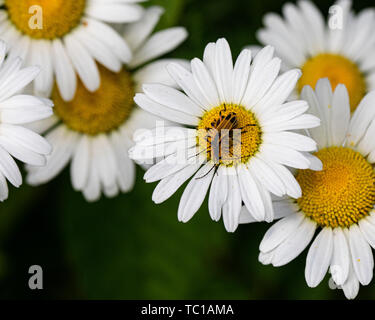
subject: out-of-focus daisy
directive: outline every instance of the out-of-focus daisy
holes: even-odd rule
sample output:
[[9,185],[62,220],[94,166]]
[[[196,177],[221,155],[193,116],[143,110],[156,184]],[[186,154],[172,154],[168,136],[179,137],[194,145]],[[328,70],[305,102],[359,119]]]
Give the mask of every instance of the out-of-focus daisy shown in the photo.
[[38,129],[48,131],[46,138],[54,147],[46,166],[42,168],[28,166],[29,173],[27,179],[30,184],[35,185],[47,182],[53,178],[71,161],[71,178],[74,189],[83,192],[85,197],[89,201],[94,201],[98,199],[103,191],[108,198],[117,195],[119,191],[126,192],[132,189],[135,178],[135,164],[128,158],[128,150],[132,145],[132,134],[138,128],[148,128],[155,127],[156,117],[136,107],[133,100],[134,95],[144,82],[153,81],[173,85],[174,81],[169,76],[165,68],[166,64],[174,61],[182,64],[187,63],[182,60],[170,59],[158,60],[134,71],[134,68],[175,48],[186,38],[187,34],[184,28],[177,27],[164,30],[151,35],[152,31],[163,11],[160,7],[150,7],[140,21],[126,27],[125,36],[132,48],[133,58],[125,68],[119,73],[114,73],[102,67],[100,69],[102,80],[100,88],[94,93],[89,93],[80,81],[75,98],[70,102],[65,102],[55,87],[52,93],[52,99],[55,105],[54,116],[46,122],[37,124]]
[[53,104],[50,100],[38,98],[33,96],[17,94],[26,86],[35,79],[40,70],[36,67],[21,68],[22,62],[21,58],[3,60],[6,54],[6,46],[1,40],[0,45],[0,201],[4,201],[8,196],[8,191],[7,180],[17,188],[22,184],[22,177],[19,169],[13,157],[25,163],[37,166],[43,166],[46,162],[46,157],[51,151],[51,146],[45,139],[36,133],[24,127],[28,123],[47,118],[52,115],[52,108]]
[[300,75],[300,70],[293,70],[279,75],[281,59],[273,57],[273,47],[266,47],[251,61],[251,52],[246,49],[242,51],[234,66],[230,48],[225,39],[220,39],[215,43],[208,44],[205,50],[203,62],[196,58],[191,61],[192,72],[176,64],[167,65],[168,71],[184,92],[159,84],[148,84],[143,86],[144,94],[137,94],[135,100],[141,108],[165,119],[189,126],[184,129],[169,127],[164,135],[156,133],[152,135],[141,134],[135,137],[137,144],[130,152],[131,157],[138,160],[146,159],[150,156],[165,156],[165,158],[149,169],[145,175],[145,181],[150,182],[161,180],[154,191],[152,198],[157,203],[165,201],[186,181],[192,177],[183,193],[178,210],[179,221],[187,222],[197,211],[203,202],[210,185],[209,209],[212,219],[219,220],[222,214],[226,229],[232,233],[237,228],[242,201],[256,219],[271,221],[273,217],[270,192],[280,196],[286,194],[296,198],[300,197],[302,191],[293,176],[285,166],[306,169],[315,164],[314,158],[305,152],[315,150],[315,142],[310,138],[287,131],[319,126],[320,121],[315,116],[304,114],[308,107],[305,101],[284,102],[294,87]]
[[372,280],[374,263],[370,246],[375,247],[375,174],[373,166],[375,159],[375,144],[374,140],[375,126],[375,91],[371,92],[364,97],[351,118],[348,93],[344,85],[338,85],[333,93],[328,79],[321,79],[317,84],[315,93],[309,85],[302,90],[302,97],[308,101],[312,112],[321,118],[323,126],[308,131],[318,144],[318,150],[315,154],[323,163],[323,171],[298,170],[295,176],[302,189],[302,197],[296,200],[291,198],[278,199],[275,203],[275,215],[283,218],[272,226],[265,235],[261,243],[259,260],[264,264],[279,266],[285,265],[295,258],[308,246],[317,230],[319,231],[308,252],[305,271],[305,277],[309,287],[316,287],[323,279],[329,269],[336,284],[342,288],[347,298],[355,298],[359,289],[359,283],[366,285]]
[[351,10],[351,1],[347,0],[338,1],[330,10],[331,15],[330,19],[326,24],[322,15],[312,2],[302,0],[296,5],[289,3],[285,4],[283,8],[284,18],[272,13],[266,15],[264,19],[265,28],[258,31],[258,39],[264,44],[274,45],[276,54],[282,58],[286,69],[296,67],[303,70],[296,89],[298,95],[306,84],[314,88],[318,80],[328,77],[334,90],[338,84],[345,84],[350,96],[351,111],[354,111],[364,95],[375,88],[375,61],[372,53],[375,49],[375,12],[372,8],[364,10],[356,16]]
[[27,65],[37,65],[41,67],[42,71],[35,81],[33,87],[36,94],[50,97],[55,78],[63,100],[71,100],[74,96],[77,84],[76,72],[85,86],[89,91],[96,91],[100,85],[100,75],[95,60],[114,72],[120,72],[123,63],[128,63],[132,58],[132,54],[125,40],[110,27],[108,23],[125,23],[139,20],[143,12],[142,7],[136,3],[143,0],[123,0],[119,1],[91,0],[0,0],[0,5],[5,6],[0,11],[0,37],[8,42],[11,56],[21,56]]

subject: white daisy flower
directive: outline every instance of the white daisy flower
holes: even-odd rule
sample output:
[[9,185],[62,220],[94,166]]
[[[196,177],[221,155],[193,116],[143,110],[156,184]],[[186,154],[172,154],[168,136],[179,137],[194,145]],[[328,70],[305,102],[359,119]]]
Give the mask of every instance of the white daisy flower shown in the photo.
[[35,124],[39,131],[47,131],[46,138],[54,147],[52,154],[48,158],[47,166],[40,168],[28,166],[27,182],[35,186],[47,182],[57,175],[71,162],[70,170],[72,183],[75,190],[82,191],[87,201],[94,201],[100,198],[102,192],[110,198],[121,192],[128,192],[133,188],[135,177],[135,164],[128,158],[128,149],[133,145],[132,138],[133,132],[139,128],[150,128],[155,127],[156,117],[136,107],[133,100],[134,94],[138,92],[144,82],[153,81],[174,85],[164,66],[173,61],[186,66],[185,60],[171,59],[164,59],[158,60],[136,70],[134,68],[163,54],[172,50],[185,40],[187,33],[184,28],[176,27],[151,34],[163,10],[158,7],[150,7],[140,21],[127,26],[125,32],[125,38],[131,45],[133,58],[120,73],[116,73],[99,66],[102,79],[100,88],[94,93],[88,92],[82,83],[78,83],[76,97],[70,102],[64,101],[56,88],[52,91],[52,99],[55,105],[54,114],[47,122]]
[[0,5],[5,6],[0,11],[0,37],[9,43],[10,51],[10,56],[21,56],[27,65],[38,65],[43,70],[34,82],[33,89],[36,94],[49,97],[55,80],[57,84],[63,99],[69,101],[73,99],[77,85],[76,73],[86,88],[91,92],[97,90],[100,85],[100,74],[95,60],[114,72],[120,72],[123,63],[128,63],[132,58],[132,53],[128,45],[117,32],[109,26],[109,23],[125,23],[139,21],[144,9],[137,3],[144,0],[118,0],[112,1],[102,0],[0,0]]
[[220,39],[215,43],[208,44],[205,50],[203,62],[196,58],[191,61],[191,72],[176,64],[171,64],[166,67],[183,92],[167,86],[158,84],[148,84],[143,86],[144,94],[137,94],[135,100],[141,108],[165,119],[189,126],[184,130],[177,128],[168,128],[164,135],[135,135],[137,144],[130,152],[131,157],[140,161],[149,157],[165,156],[165,158],[147,171],[144,178],[148,182],[160,181],[152,196],[153,202],[160,203],[167,199],[192,176],[182,196],[178,210],[178,220],[185,222],[189,221],[197,211],[203,202],[210,185],[209,204],[209,211],[213,220],[219,220],[222,213],[225,226],[228,231],[233,232],[237,229],[242,201],[246,205],[256,220],[272,221],[273,217],[270,192],[280,196],[286,194],[296,198],[300,197],[302,191],[293,176],[285,166],[297,168],[309,168],[315,163],[307,152],[315,149],[316,145],[312,139],[289,131],[290,130],[310,128],[318,126],[320,122],[315,116],[304,114],[308,107],[305,101],[284,102],[294,87],[300,75],[300,70],[293,70],[279,75],[281,59],[273,57],[273,47],[266,47],[251,61],[251,52],[246,49],[242,51],[234,66],[230,49],[226,39]]
[[356,16],[351,10],[351,0],[339,0],[330,10],[330,19],[325,23],[323,16],[313,3],[309,1],[302,0],[296,5],[288,3],[283,6],[283,18],[273,13],[267,14],[264,18],[265,28],[260,30],[257,35],[261,43],[274,46],[277,54],[283,60],[285,69],[296,68],[303,70],[294,94],[299,95],[304,85],[311,85],[314,89],[318,80],[328,77],[334,90],[338,84],[345,84],[350,96],[351,111],[354,111],[358,104],[367,93],[375,88],[375,60],[372,53],[375,49],[375,35],[373,31],[375,27],[375,9],[365,9]]
[[[317,84],[315,93],[309,85],[303,89],[302,96],[309,104],[313,113],[321,118],[323,126],[309,131],[310,135],[318,144],[318,150],[315,155],[323,162],[323,171],[298,170],[295,176],[302,189],[302,197],[296,200],[291,198],[278,199],[274,202],[276,215],[283,218],[273,225],[266,233],[261,243],[259,260],[264,264],[279,266],[285,265],[295,258],[308,246],[317,230],[319,231],[308,252],[305,271],[305,276],[308,286],[315,287],[322,281],[328,270],[336,284],[342,288],[347,298],[355,298],[359,289],[359,284],[368,285],[373,277],[374,262],[370,246],[375,247],[375,174],[373,165],[375,161],[375,144],[374,140],[375,128],[375,91],[367,94],[351,117],[350,112],[350,101],[345,85],[338,85],[333,93],[328,79],[321,79]],[[252,216],[244,210],[242,220],[250,221]]]
[[26,86],[35,79],[40,70],[36,67],[21,68],[22,62],[20,58],[13,59],[7,58],[5,61],[6,50],[6,46],[4,42],[0,41],[0,202],[8,198],[8,192],[7,179],[14,187],[19,187],[22,183],[22,177],[19,169],[13,157],[25,163],[37,166],[43,166],[46,162],[46,157],[51,151],[51,146],[45,139],[36,133],[24,127],[28,123],[47,118],[52,115],[52,108],[53,104],[50,100],[38,98],[33,96],[17,94]]

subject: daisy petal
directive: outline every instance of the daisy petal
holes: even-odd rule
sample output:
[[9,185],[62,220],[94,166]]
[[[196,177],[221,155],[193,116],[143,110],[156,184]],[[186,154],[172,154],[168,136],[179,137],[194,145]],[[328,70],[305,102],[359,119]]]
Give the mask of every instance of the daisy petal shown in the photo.
[[240,212],[241,212],[242,202],[239,183],[235,168],[228,168],[227,171],[228,175],[227,176],[228,181],[227,198],[222,208],[223,212],[223,219],[225,227],[228,232],[234,232],[238,228]]
[[190,181],[184,191],[179,204],[178,213],[178,217],[179,221],[185,222],[189,221],[198,210],[203,202],[211,182],[214,172],[212,169],[212,164],[207,163],[200,169]]
[[331,228],[323,228],[314,241],[311,246],[308,253],[306,261],[305,274],[306,281],[309,287],[315,288],[323,279],[326,274],[332,258],[333,246],[333,233]]
[[261,241],[259,249],[263,252],[268,252],[274,249],[291,235],[294,233],[302,222],[305,217],[301,214],[294,214],[296,215],[291,215],[284,218],[280,220],[271,226],[266,233]]
[[313,237],[314,233],[316,229],[316,224],[309,219],[305,218],[292,235],[291,235],[275,249],[273,253],[272,262],[273,266],[277,267],[282,266],[288,263],[297,257],[308,245]]
[[330,272],[334,281],[338,286],[343,285],[346,281],[348,277],[349,273],[350,262],[350,258],[348,246],[344,232],[339,228],[335,228],[333,231],[333,253],[331,262],[330,267]]
[[209,212],[212,219],[217,222],[220,218],[223,205],[227,199],[228,191],[228,176],[225,169],[223,167],[219,167],[218,171],[216,173],[213,178],[209,195]]
[[373,270],[374,264],[373,257],[370,246],[366,241],[357,225],[352,225],[349,230],[345,230],[348,239],[352,260],[353,268],[358,279],[361,284],[365,285],[369,284],[372,278],[373,274]]

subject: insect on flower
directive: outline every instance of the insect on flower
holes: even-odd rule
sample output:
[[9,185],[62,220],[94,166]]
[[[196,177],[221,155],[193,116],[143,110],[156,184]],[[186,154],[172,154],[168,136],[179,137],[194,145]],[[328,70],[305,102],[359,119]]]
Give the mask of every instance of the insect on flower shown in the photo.
[[216,169],[222,162],[234,161],[242,159],[241,152],[241,135],[247,133],[248,130],[245,130],[245,128],[257,126],[254,124],[246,124],[245,126],[239,127],[239,122],[237,113],[233,111],[227,113],[227,108],[225,104],[224,107],[219,113],[219,117],[215,119],[211,122],[211,126],[204,129],[206,132],[204,139],[207,143],[206,151],[211,160],[215,165]]

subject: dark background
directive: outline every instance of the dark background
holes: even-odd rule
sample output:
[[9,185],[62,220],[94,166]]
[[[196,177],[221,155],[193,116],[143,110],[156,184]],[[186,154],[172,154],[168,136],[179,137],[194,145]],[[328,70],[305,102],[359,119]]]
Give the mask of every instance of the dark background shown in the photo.
[[[181,190],[163,205],[152,204],[151,195],[155,184],[145,184],[142,179],[143,171],[138,169],[137,182],[133,192],[110,200],[104,199],[94,204],[87,204],[82,196],[72,190],[68,169],[51,183],[37,188],[32,188],[25,185],[18,190],[11,188],[9,200],[0,205],[0,298],[7,299],[344,299],[342,290],[331,290],[328,285],[329,276],[315,289],[307,288],[304,277],[306,251],[288,265],[280,268],[262,265],[257,261],[259,243],[268,227],[265,223],[240,226],[235,234],[226,233],[222,221],[215,223],[210,220],[206,204],[187,225],[177,222],[177,209]],[[262,26],[262,16],[269,11],[280,12],[284,1],[274,0],[153,0],[149,3],[163,5],[167,10],[158,28],[180,25],[187,27],[190,35],[187,41],[170,56],[188,58],[201,57],[206,44],[223,36],[229,39],[235,57],[244,46],[257,43],[254,35],[256,30]],[[28,268],[33,264],[41,265],[44,272],[44,289],[31,291],[28,287]],[[358,298],[365,299],[375,298],[374,280],[369,286],[361,288]],[[356,11],[374,4],[373,1],[355,0],[354,7]],[[315,2],[325,14],[332,3],[323,0]]]

